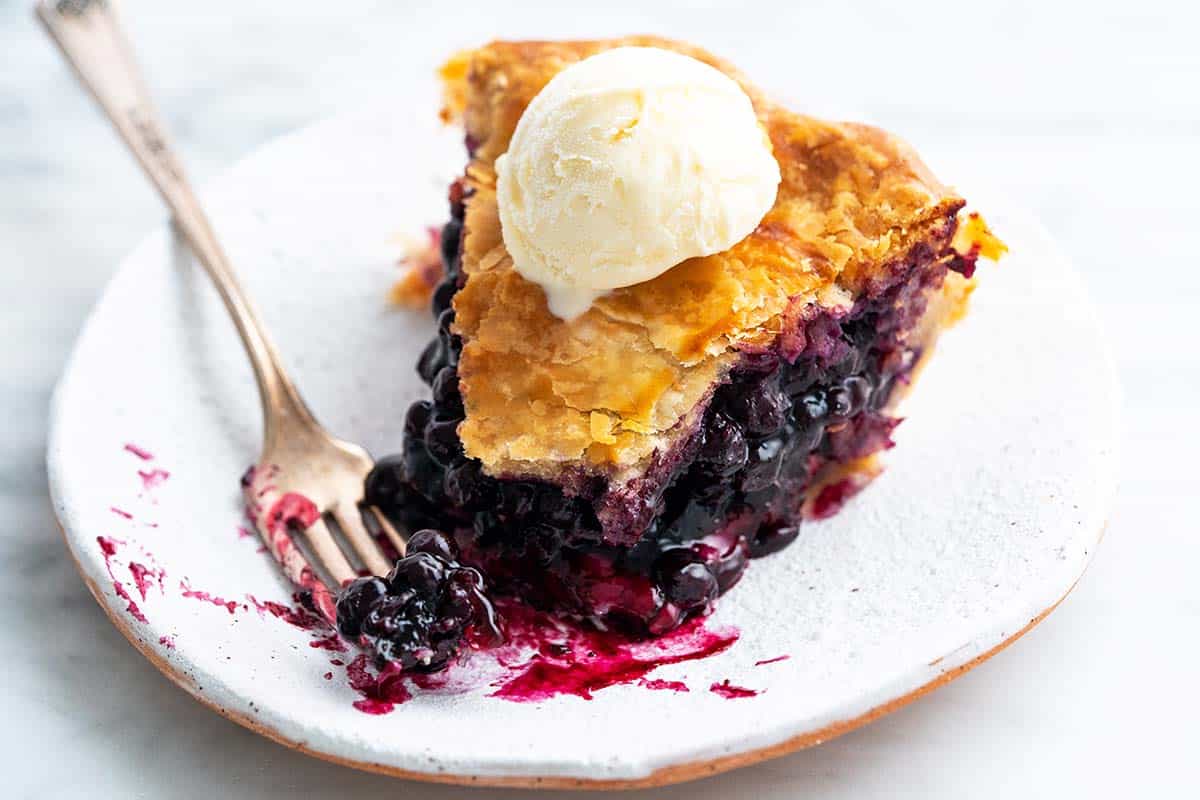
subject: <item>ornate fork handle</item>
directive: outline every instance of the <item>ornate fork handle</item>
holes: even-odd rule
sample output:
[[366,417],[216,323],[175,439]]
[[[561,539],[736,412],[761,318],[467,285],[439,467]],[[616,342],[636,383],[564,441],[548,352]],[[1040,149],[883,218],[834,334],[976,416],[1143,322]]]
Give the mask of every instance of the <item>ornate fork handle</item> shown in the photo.
[[175,216],[176,225],[217,287],[233,319],[255,371],[263,406],[264,438],[260,460],[243,481],[243,494],[263,541],[287,577],[303,591],[311,593],[313,604],[330,623],[335,619],[333,589],[352,581],[362,569],[377,576],[388,573],[390,561],[382,543],[385,538],[397,554],[405,552],[405,539],[376,508],[366,508],[379,531],[368,530],[362,511],[363,485],[375,462],[361,446],[332,437],[316,422],[285,373],[249,299],[239,285],[160,122],[108,0],[38,0],[36,13],[124,140]]
[[215,285],[235,323],[254,370],[263,405],[265,442],[268,447],[285,435],[313,424],[312,416],[282,367],[277,350],[266,334],[251,301],[244,292],[199,203],[155,109],[111,3],[106,0],[38,0],[35,13],[119,133],[172,212],[177,230],[184,236]]

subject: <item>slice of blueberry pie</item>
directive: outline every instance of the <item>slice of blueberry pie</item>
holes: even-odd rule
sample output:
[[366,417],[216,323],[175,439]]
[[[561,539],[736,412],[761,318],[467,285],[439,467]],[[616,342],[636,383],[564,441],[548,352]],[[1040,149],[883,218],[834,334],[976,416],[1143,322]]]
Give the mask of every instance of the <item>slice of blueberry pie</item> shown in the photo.
[[469,158],[465,175],[450,188],[451,217],[440,238],[445,274],[431,300],[439,331],[416,366],[433,395],[407,410],[402,453],[382,460],[367,482],[367,498],[409,531],[433,527],[453,534],[462,562],[484,570],[493,589],[594,624],[659,635],[701,612],[738,581],[750,559],[776,552],[797,538],[803,518],[828,516],[877,471],[873,456],[891,445],[895,405],[943,329],[964,314],[977,257],[998,257],[1004,248],[903,142],[871,126],[820,121],[788,111],[766,98],[733,67],[694,47],[654,37],[588,42],[498,42],[454,58],[444,69],[448,117],[463,121]]

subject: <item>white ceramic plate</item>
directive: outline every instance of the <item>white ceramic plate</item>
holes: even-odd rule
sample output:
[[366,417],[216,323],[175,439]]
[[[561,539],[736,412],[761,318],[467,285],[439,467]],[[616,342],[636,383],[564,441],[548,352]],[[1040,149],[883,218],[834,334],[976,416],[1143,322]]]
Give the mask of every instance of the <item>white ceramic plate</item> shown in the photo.
[[[638,785],[686,779],[815,743],[862,723],[966,669],[1020,633],[1055,605],[1079,578],[1102,533],[1115,482],[1116,406],[1113,373],[1081,283],[1040,228],[1027,217],[975,196],[1013,252],[1001,265],[984,264],[971,316],[947,337],[909,400],[886,473],[833,520],[806,526],[798,542],[779,555],[754,563],[742,583],[721,602],[712,624],[740,627],[739,642],[716,657],[661,668],[650,677],[686,682],[687,694],[616,685],[587,700],[569,696],[523,705],[488,696],[489,688],[421,693],[389,715],[363,715],[334,653],[309,645],[315,636],[256,610],[249,599],[287,601],[290,591],[252,538],[241,538],[238,478],[259,452],[259,415],[252,377],[215,293],[164,225],[127,258],[88,322],[55,397],[48,466],[57,512],[84,578],[119,627],[141,651],[196,698],[260,732],[323,757],[370,769],[429,779],[548,785]],[[381,455],[398,447],[403,409],[423,392],[412,366],[433,327],[427,315],[389,309],[384,300],[399,249],[393,237],[444,219],[446,181],[462,164],[457,138],[421,120],[368,111],[324,123],[278,141],[234,168],[204,194],[215,224],[314,410],[333,430]],[[757,696],[728,701],[707,689],[723,679],[759,691]],[[98,536],[122,541],[107,561]],[[140,593],[130,562],[149,568]],[[786,654],[790,659],[758,667],[754,663]],[[145,461],[127,443],[154,454]]]

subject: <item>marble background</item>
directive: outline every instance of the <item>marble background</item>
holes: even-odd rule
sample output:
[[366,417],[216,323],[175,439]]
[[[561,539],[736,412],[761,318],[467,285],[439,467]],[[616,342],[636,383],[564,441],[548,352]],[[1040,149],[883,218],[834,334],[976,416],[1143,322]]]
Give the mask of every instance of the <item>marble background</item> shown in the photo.
[[[831,3],[606,2],[482,3],[126,0],[125,17],[157,96],[194,176],[201,181],[271,137],[331,113],[384,98],[400,104],[428,94],[431,69],[446,52],[492,37],[585,36],[647,30],[692,39],[732,58],[774,93],[813,113],[868,120],[895,129],[931,156],[934,169],[965,186],[981,180],[1025,199],[1080,265],[1107,322],[1126,397],[1123,483],[1105,542],[1083,582],[1055,614],[1010,650],[922,701],[828,745],[718,778],[637,796],[670,798],[777,797],[887,797],[1196,796],[1200,658],[1200,527],[1194,509],[1197,399],[1200,395],[1200,260],[1194,247],[1200,178],[1200,14],[1193,3]],[[156,199],[32,20],[26,0],[0,0],[0,297],[0,449],[0,629],[4,645],[0,771],[8,797],[289,797],[336,793],[346,797],[462,797],[465,790],[403,783],[320,763],[258,738],[204,709],[166,681],[113,630],[78,580],[56,531],[46,492],[43,451],[49,393],[84,316],[115,264],[163,214]],[[480,790],[470,796],[519,797],[529,793]]]

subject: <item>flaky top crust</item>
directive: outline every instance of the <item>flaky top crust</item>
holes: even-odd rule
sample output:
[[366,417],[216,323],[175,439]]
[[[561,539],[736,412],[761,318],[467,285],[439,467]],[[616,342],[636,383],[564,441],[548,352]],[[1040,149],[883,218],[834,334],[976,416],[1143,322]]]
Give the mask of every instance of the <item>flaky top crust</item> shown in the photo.
[[[473,152],[465,180],[468,192],[462,253],[466,284],[455,297],[456,329],[465,342],[458,370],[467,414],[458,432],[468,455],[480,459],[488,473],[560,479],[566,473],[604,475],[618,480],[638,472],[655,451],[664,450],[700,409],[714,386],[738,357],[738,348],[768,344],[777,337],[786,318],[804,307],[844,308],[883,280],[885,271],[916,244],[944,231],[964,201],[936,180],[906,143],[865,125],[826,122],[790,112],[768,100],[732,66],[692,46],[648,36],[590,42],[496,42],[456,57],[443,68],[448,117],[461,117]],[[752,100],[779,162],[782,178],[776,202],[754,232],[726,252],[685,261],[651,281],[612,291],[578,319],[567,323],[549,313],[542,289],[518,275],[503,244],[496,205],[494,159],[505,151],[522,111],[542,87],[563,67],[602,50],[628,44],[672,49],[711,64],[739,82]]]

